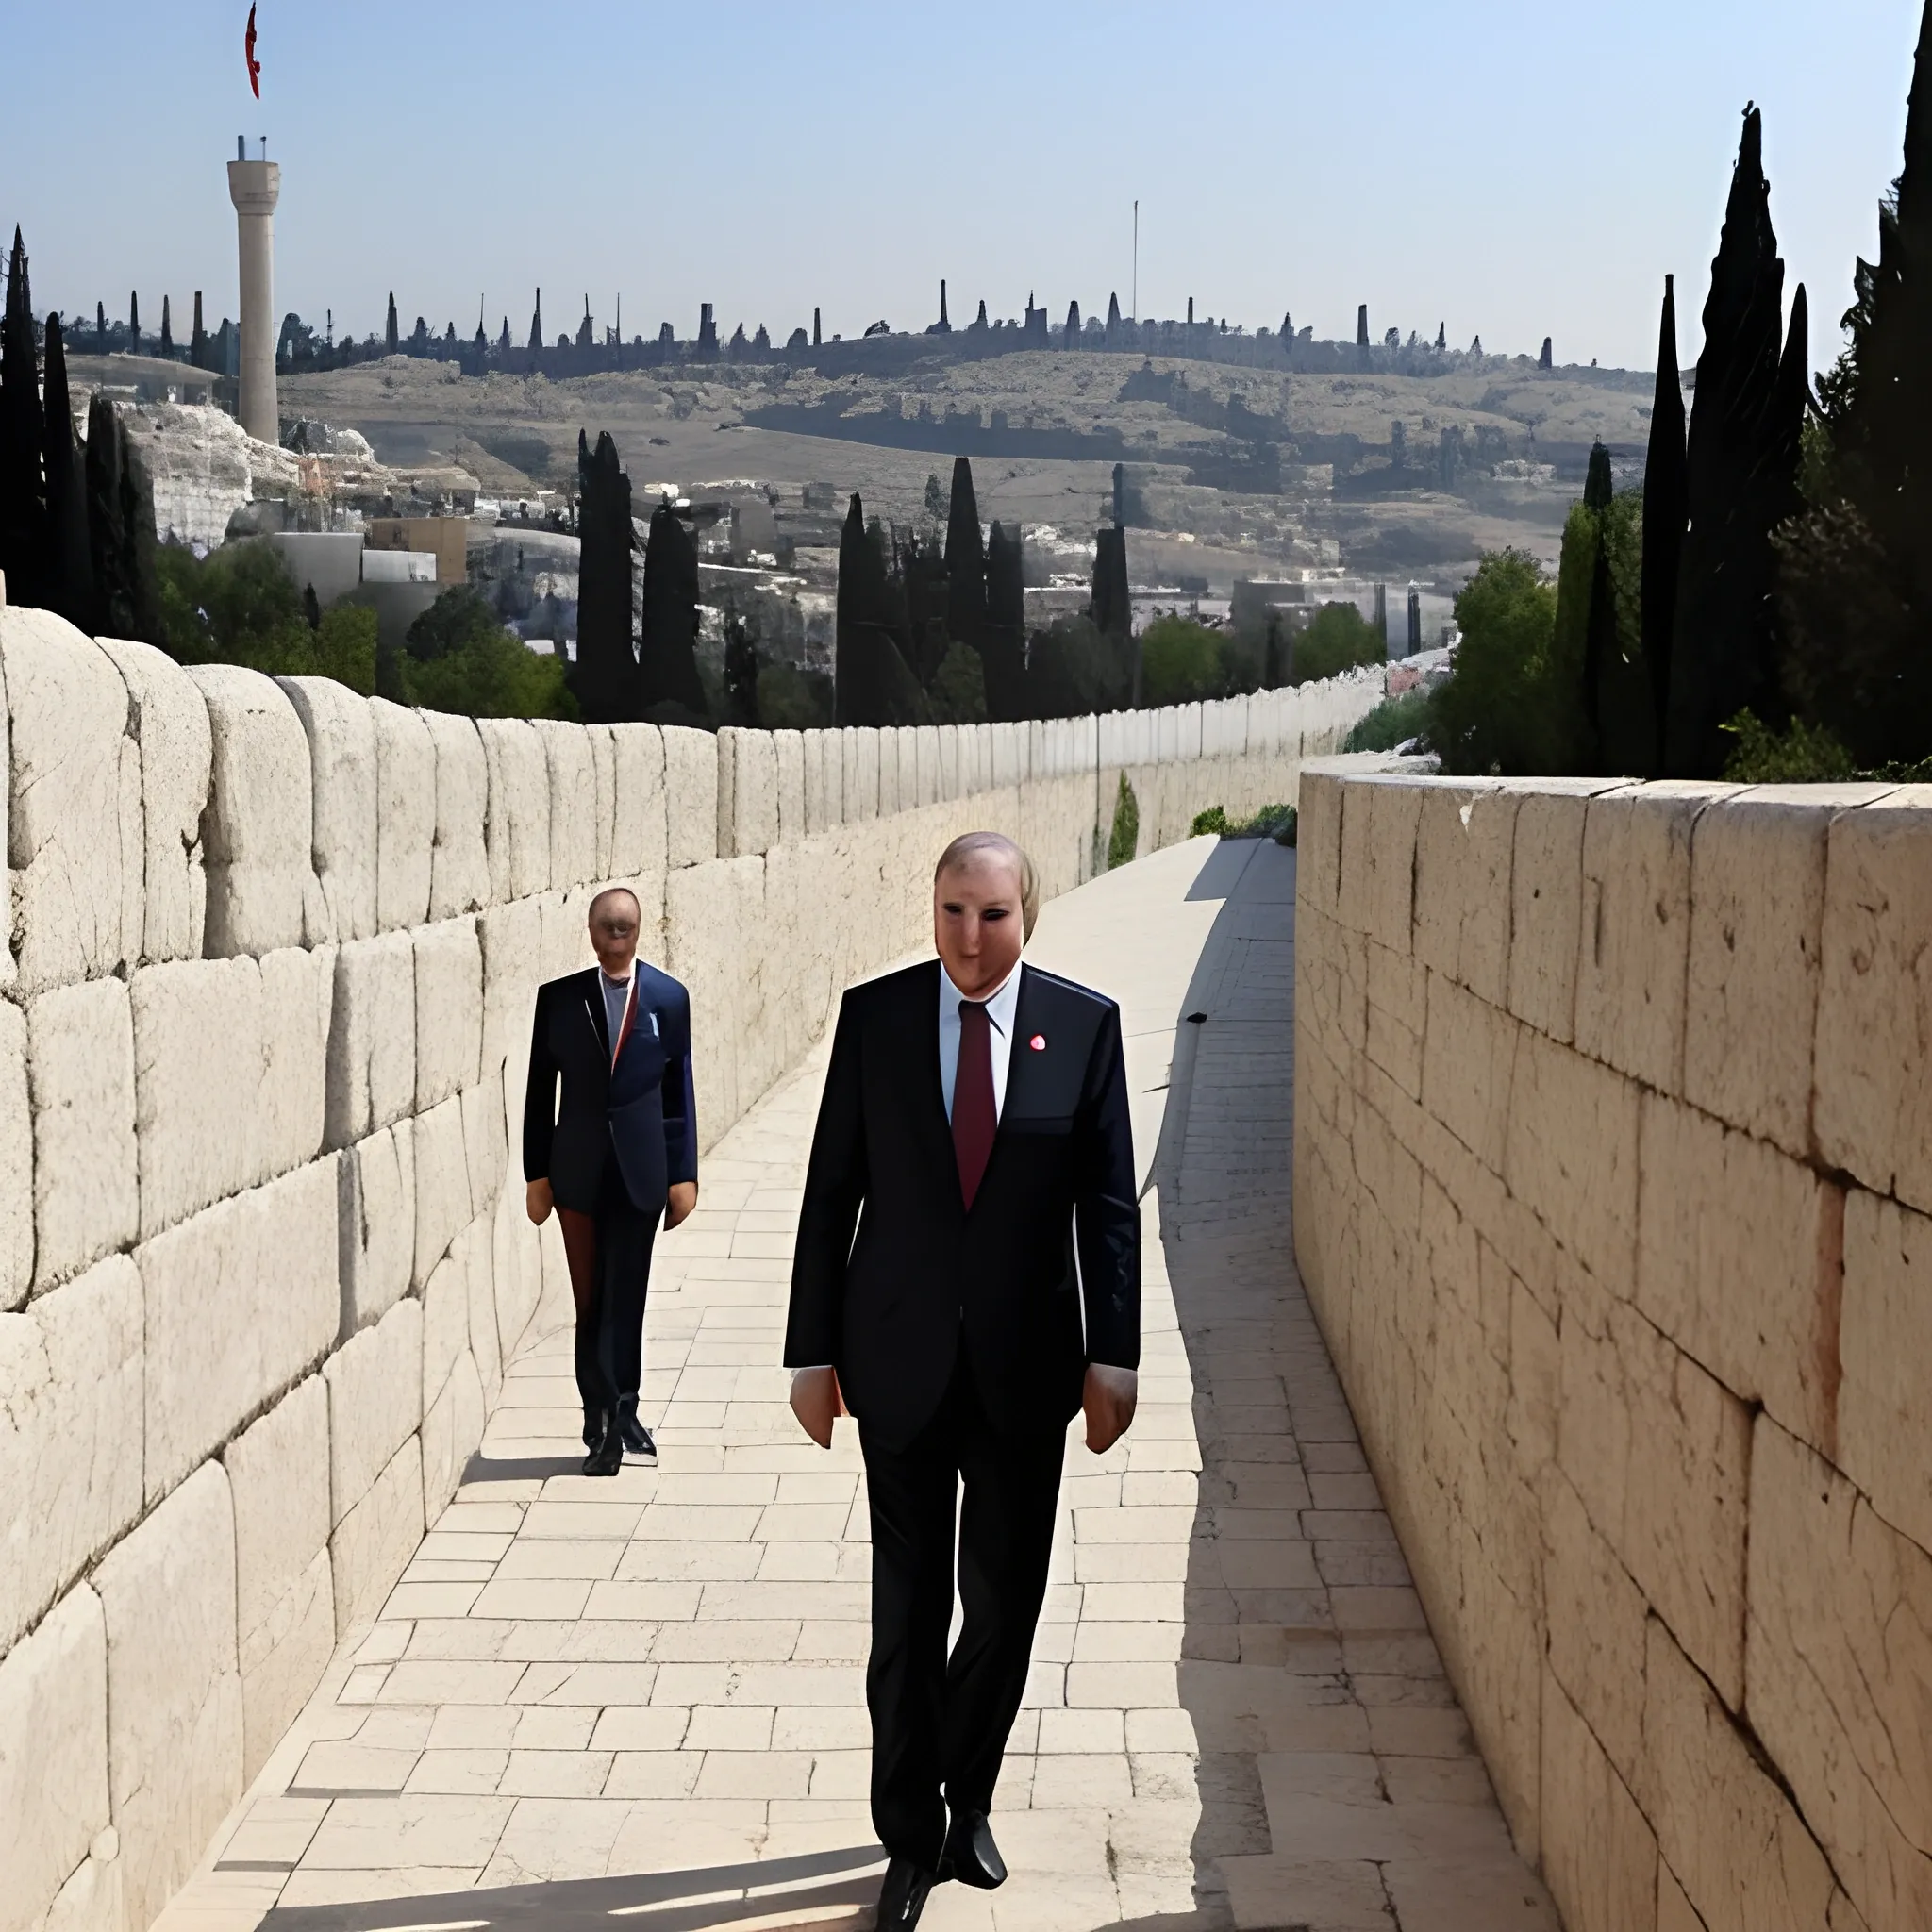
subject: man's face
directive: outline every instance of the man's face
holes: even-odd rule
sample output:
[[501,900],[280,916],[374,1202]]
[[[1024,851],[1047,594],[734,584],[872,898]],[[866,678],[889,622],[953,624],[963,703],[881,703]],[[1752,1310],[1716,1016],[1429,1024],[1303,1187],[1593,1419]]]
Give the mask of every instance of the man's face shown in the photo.
[[592,908],[589,926],[591,941],[603,970],[612,978],[624,978],[629,974],[638,944],[639,925],[637,906],[627,893],[613,892],[601,898]]
[[1024,944],[1022,889],[1018,865],[995,852],[973,852],[940,874],[935,883],[935,945],[946,971],[960,993],[970,999],[981,999],[998,989],[1018,962]]

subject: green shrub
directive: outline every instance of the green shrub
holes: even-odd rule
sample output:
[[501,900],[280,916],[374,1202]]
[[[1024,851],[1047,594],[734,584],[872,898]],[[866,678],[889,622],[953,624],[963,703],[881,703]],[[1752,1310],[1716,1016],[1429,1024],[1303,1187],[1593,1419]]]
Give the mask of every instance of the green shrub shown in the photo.
[[1103,634],[1087,617],[1062,617],[1032,635],[1028,642],[1025,683],[1026,714],[1033,718],[1076,717],[1124,708],[1132,701],[1132,641]]
[[378,628],[374,609],[340,604],[322,613],[313,634],[314,675],[334,678],[364,696],[374,695]]
[[1850,753],[1823,726],[1812,727],[1794,718],[1782,735],[1767,725],[1747,708],[1724,724],[1722,729],[1735,741],[1726,759],[1724,775],[1727,781],[1745,783],[1800,783],[1842,780],[1856,775]]
[[988,720],[984,667],[979,651],[957,640],[950,640],[935,672],[929,692],[935,722],[942,724],[980,724]]
[[766,729],[808,729],[831,727],[834,714],[834,695],[831,677],[826,673],[803,670],[790,663],[762,665],[756,684],[757,723]]
[[1386,662],[1386,637],[1350,603],[1333,602],[1324,605],[1307,626],[1293,639],[1292,682],[1297,685],[1325,679],[1356,667]]
[[1452,675],[1431,692],[1428,735],[1445,772],[1463,774],[1545,774],[1574,771],[1567,724],[1575,708],[1574,691],[1557,689],[1553,664],[1557,595],[1534,555],[1516,549],[1485,555],[1455,604],[1461,637]]
[[1142,703],[1150,708],[1218,698],[1225,687],[1223,635],[1192,620],[1172,614],[1155,619],[1141,637]]
[[1345,740],[1341,749],[1347,753],[1392,752],[1400,745],[1413,739],[1425,739],[1429,717],[1429,693],[1420,687],[1384,700],[1356,724]]
[[1108,848],[1108,869],[1111,870],[1131,862],[1137,855],[1139,829],[1138,799],[1124,772],[1119,779],[1115,810]]
[[568,687],[565,661],[560,656],[536,654],[505,629],[487,601],[469,586],[453,586],[410,625],[399,666],[404,702],[433,709],[478,717],[575,718],[578,709]]
[[1293,846],[1297,840],[1298,814],[1294,806],[1266,805],[1246,820],[1230,820],[1223,807],[1217,804],[1195,815],[1191,826],[1191,836],[1213,835],[1227,839],[1269,838],[1283,845]]

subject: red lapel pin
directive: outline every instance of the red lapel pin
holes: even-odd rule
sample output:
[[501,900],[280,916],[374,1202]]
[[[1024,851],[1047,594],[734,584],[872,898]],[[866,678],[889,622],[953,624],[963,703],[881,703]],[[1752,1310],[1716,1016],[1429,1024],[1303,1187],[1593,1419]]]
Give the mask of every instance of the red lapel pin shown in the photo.
[[1047,1044],[1045,1037],[1041,1034],[1036,1034],[1029,1040],[1029,1047],[1036,1052],[1043,1052]]

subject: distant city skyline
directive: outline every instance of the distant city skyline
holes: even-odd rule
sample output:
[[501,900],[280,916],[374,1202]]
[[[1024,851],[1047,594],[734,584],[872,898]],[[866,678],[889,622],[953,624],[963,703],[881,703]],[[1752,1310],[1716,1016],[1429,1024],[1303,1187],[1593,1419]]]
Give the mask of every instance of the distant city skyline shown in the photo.
[[1678,275],[1681,356],[1690,363],[1745,99],[1763,107],[1774,212],[1791,289],[1808,283],[1815,366],[1835,356],[1856,254],[1875,251],[1876,202],[1897,171],[1920,0],[1718,0],[1689,8],[1635,0],[1609,18],[1508,0],[1447,8],[1402,0],[1368,11],[1236,4],[1208,14],[1126,4],[1100,15],[988,3],[963,34],[956,17],[857,3],[835,25],[747,0],[727,16],[588,1],[566,15],[489,0],[393,9],[353,0],[322,10],[261,5],[262,102],[250,98],[241,45],[246,5],[191,4],[157,33],[151,12],[108,0],[90,9],[41,8],[8,24],[9,64],[25,84],[0,121],[0,218],[25,228],[38,309],[124,318],[131,287],[153,332],[168,294],[180,340],[198,287],[212,326],[237,310],[235,226],[223,171],[240,133],[283,164],[275,306],[359,338],[381,333],[392,287],[402,327],[476,329],[526,339],[534,288],[543,287],[546,338],[575,330],[587,291],[601,336],[622,294],[625,335],[695,334],[700,302],[714,303],[722,338],[764,325],[778,343],[822,308],[825,336],[924,327],[948,279],[953,321],[1022,315],[1029,291],[1058,320],[1131,302],[1133,201],[1141,201],[1140,312],[1278,326],[1284,310],[1321,338],[1351,339],[1364,300],[1372,326],[1530,356],[1551,335],[1557,361],[1651,366],[1663,274]]

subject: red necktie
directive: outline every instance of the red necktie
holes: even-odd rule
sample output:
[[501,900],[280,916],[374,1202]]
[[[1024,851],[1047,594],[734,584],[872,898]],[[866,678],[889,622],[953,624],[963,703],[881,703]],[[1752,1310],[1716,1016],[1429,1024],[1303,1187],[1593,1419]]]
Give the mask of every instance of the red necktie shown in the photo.
[[970,1211],[990,1159],[997,1124],[991,1046],[991,1029],[986,1004],[960,1001],[961,1034],[955,1083],[952,1127],[963,1202]]

